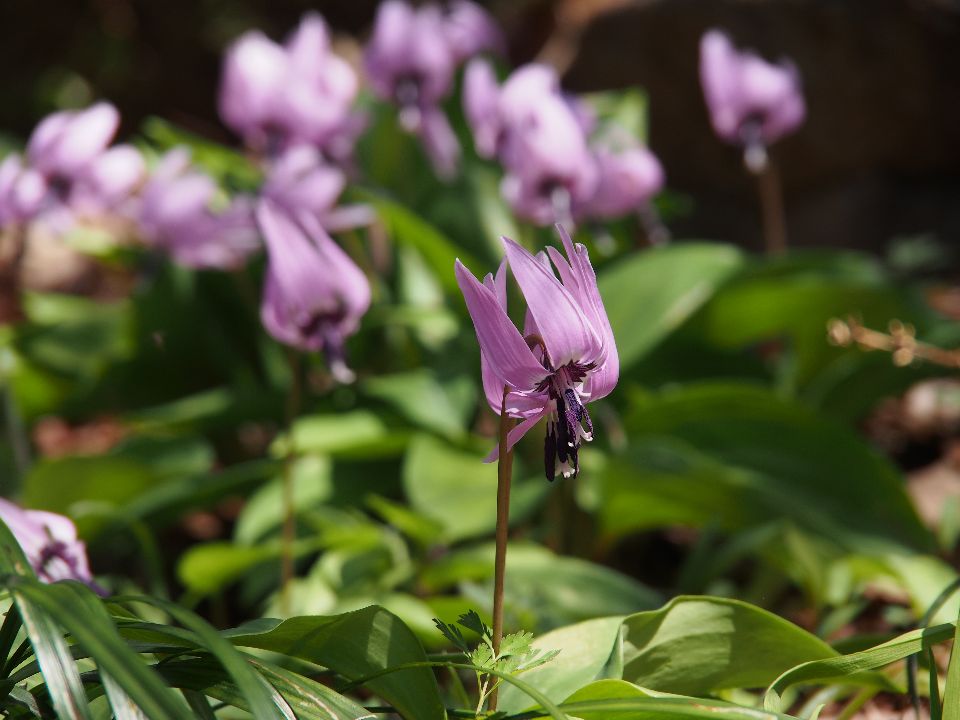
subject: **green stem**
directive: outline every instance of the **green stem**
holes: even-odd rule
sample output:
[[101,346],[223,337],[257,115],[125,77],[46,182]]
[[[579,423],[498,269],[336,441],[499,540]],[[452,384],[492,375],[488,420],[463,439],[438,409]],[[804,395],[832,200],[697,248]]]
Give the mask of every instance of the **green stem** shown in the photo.
[[295,573],[294,561],[295,557],[294,548],[296,537],[296,514],[292,468],[296,450],[294,440],[293,424],[297,414],[300,402],[300,365],[298,352],[290,349],[288,356],[290,371],[290,389],[287,401],[285,423],[288,436],[287,450],[284,459],[282,476],[283,490],[283,514],[281,560],[281,612],[286,617],[290,612],[290,586]]
[[[514,421],[507,415],[507,396],[510,388],[504,386],[500,418],[496,528],[495,539],[496,544],[494,586],[492,639],[494,656],[498,658],[503,634],[503,603],[509,524],[509,510],[513,457],[512,450],[508,449],[508,435]],[[490,696],[488,708],[492,713],[497,707],[498,693],[495,687]]]

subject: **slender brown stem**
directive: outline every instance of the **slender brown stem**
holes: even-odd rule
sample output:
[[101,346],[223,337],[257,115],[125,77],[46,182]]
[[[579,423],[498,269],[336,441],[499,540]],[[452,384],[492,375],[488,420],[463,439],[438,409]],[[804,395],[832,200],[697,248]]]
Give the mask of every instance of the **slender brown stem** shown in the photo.
[[[512,474],[513,454],[508,448],[508,434],[514,423],[507,413],[507,397],[509,389],[505,386],[500,416],[497,503],[495,568],[494,585],[493,616],[493,647],[495,656],[499,654],[503,633],[503,602],[509,523],[509,506]],[[498,696],[496,688],[491,694],[488,707],[489,711],[496,711]]]
[[767,254],[771,256],[783,254],[787,249],[787,242],[786,223],[784,211],[782,189],[778,172],[772,160],[768,160],[763,167],[757,174],[758,189],[762,213],[764,238]]
[[292,467],[295,455],[293,424],[299,408],[301,390],[299,353],[291,349],[288,354],[291,378],[289,394],[287,400],[285,424],[287,431],[288,442],[282,470],[283,498],[283,515],[281,561],[281,611],[286,616],[290,611],[290,584],[294,576],[294,547],[296,536],[296,515]]

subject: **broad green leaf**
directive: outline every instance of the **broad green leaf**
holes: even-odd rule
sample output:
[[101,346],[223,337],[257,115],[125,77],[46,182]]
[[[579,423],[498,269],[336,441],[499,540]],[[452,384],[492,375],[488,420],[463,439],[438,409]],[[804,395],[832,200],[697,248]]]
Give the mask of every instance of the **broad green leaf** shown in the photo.
[[[406,495],[413,509],[443,525],[447,538],[454,541],[486,534],[494,529],[496,518],[497,467],[494,463],[484,464],[480,455],[462,451],[443,441],[426,435],[416,435],[411,442],[403,465],[403,483]],[[514,482],[511,499],[511,521],[518,522],[534,510],[551,487],[545,480]]]
[[733,246],[692,243],[671,245],[642,252],[619,261],[599,274],[599,285],[605,308],[616,338],[622,368],[627,369],[692,315],[729,278],[744,264],[742,253]]
[[[442,384],[432,371],[422,369],[406,373],[374,377],[362,382],[360,390],[367,395],[388,403],[406,418],[420,427],[452,439],[460,438],[465,434],[467,422],[475,406],[475,395],[473,382],[469,378],[459,377],[460,392],[451,392],[453,382]],[[461,390],[465,384],[469,390],[465,393]]]
[[883,689],[897,692],[903,690],[894,684],[883,674],[865,672],[879,669],[953,637],[956,631],[954,623],[946,623],[937,626],[911,631],[867,650],[826,659],[805,662],[783,672],[768,688],[764,701],[764,707],[768,710],[779,712],[781,708],[781,699],[786,689],[797,684],[835,683],[871,685]]
[[626,422],[632,445],[625,454],[613,457],[602,472],[604,525],[609,531],[620,532],[675,523],[701,525],[711,522],[731,531],[769,522],[773,518],[786,518],[852,550],[885,552],[898,545],[924,549],[932,547],[932,538],[917,517],[897,470],[845,427],[820,417],[800,404],[784,400],[759,387],[747,385],[703,384],[688,386],[636,401]]
[[[241,578],[255,567],[267,561],[279,558],[282,552],[282,543],[279,539],[252,546],[242,545],[231,542],[220,541],[194,545],[181,556],[177,568],[178,577],[185,587],[193,594],[203,596],[217,592]],[[295,556],[316,551],[320,545],[317,538],[303,538],[294,544]]]
[[[282,525],[284,512],[283,493],[283,469],[281,475],[271,480],[250,497],[239,516],[234,533],[234,538],[240,544],[251,545]],[[333,492],[331,481],[331,464],[328,458],[318,455],[309,455],[292,461],[290,469],[294,506],[297,513],[305,512],[327,500]]]
[[[369,457],[373,455],[394,455],[402,448],[406,441],[405,436],[389,430],[385,423],[375,414],[366,410],[356,410],[350,412],[326,415],[309,415],[298,418],[293,424],[292,433],[293,448],[296,454],[312,453],[351,457]],[[285,433],[274,442],[271,449],[275,455],[282,456],[288,451],[291,433]]]
[[[330,668],[350,679],[357,680],[386,669],[407,663],[426,661],[424,651],[413,633],[395,616],[380,607],[372,606],[362,610],[331,617],[297,617],[282,622],[265,620],[228,632],[229,639],[237,646],[259,648],[305,659]],[[367,686],[396,708],[401,715],[411,720],[442,720],[446,716],[432,670],[426,667],[406,669],[370,680]]]
[[786,620],[759,608],[737,600],[694,596],[680,596],[659,610],[638,613],[624,619],[624,679],[655,690],[692,695],[706,695],[725,689],[763,687],[772,682],[780,673],[803,662],[836,657],[836,652],[820,639]]
[[[523,680],[552,700],[559,702],[569,695],[571,691],[601,678],[619,678],[622,672],[622,652],[621,633],[622,617],[594,619],[558,629],[536,638],[532,644],[535,649],[546,651],[559,650],[559,654],[547,663],[523,674]],[[519,712],[531,707],[531,699],[512,686],[501,687],[498,709],[509,712]]]

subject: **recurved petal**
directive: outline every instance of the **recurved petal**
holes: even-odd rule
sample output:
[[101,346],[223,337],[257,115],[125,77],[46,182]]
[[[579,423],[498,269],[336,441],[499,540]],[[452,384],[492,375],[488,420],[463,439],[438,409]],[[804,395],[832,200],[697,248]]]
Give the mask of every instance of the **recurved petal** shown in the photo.
[[558,224],[557,228],[570,262],[571,271],[576,279],[577,287],[577,296],[595,331],[601,338],[603,346],[602,355],[598,358],[595,370],[589,375],[586,388],[592,400],[608,395],[617,384],[619,373],[619,359],[615,338],[599,291],[595,273],[590,262],[587,249],[581,244],[574,244],[563,226]]
[[56,138],[48,145],[47,150],[36,164],[38,168],[46,172],[54,172],[69,175],[75,173],[91,162],[105,150],[116,131],[120,120],[118,111],[113,105],[103,102],[72,115],[62,127]]
[[473,321],[479,344],[489,363],[491,370],[503,383],[519,390],[532,390],[548,375],[547,371],[535,358],[517,329],[513,324],[493,292],[481,284],[458,259],[455,265],[456,277]]
[[525,298],[529,309],[539,329],[553,367],[558,368],[570,362],[589,363],[596,361],[602,354],[602,341],[581,309],[574,297],[540,261],[511,239],[502,237],[509,264]]
[[445,115],[441,109],[431,106],[421,110],[421,122],[419,128],[419,134],[436,173],[441,179],[450,179],[455,176],[458,168],[460,156],[460,147],[456,136]]
[[[508,434],[507,439],[507,450],[512,449],[515,444],[541,420],[550,411],[550,404],[547,400],[539,412],[528,417],[515,426]],[[499,442],[492,450],[489,455],[485,458],[484,462],[488,463],[496,461],[499,457]]]

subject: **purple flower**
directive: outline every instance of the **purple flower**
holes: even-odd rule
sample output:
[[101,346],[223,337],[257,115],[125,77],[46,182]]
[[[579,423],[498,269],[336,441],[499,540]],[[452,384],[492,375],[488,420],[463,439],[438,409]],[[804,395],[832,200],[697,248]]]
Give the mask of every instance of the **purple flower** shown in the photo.
[[144,188],[139,216],[140,229],[147,242],[168,252],[176,262],[187,267],[227,269],[240,265],[260,245],[253,217],[252,202],[246,198],[237,198],[220,212],[212,211],[219,191],[213,178],[191,167],[189,150],[179,148],[170,151],[163,157]]
[[445,5],[445,35],[457,62],[462,62],[485,51],[502,52],[505,44],[501,30],[490,13],[478,4],[467,0],[453,0]]
[[350,382],[354,376],[345,363],[343,347],[346,339],[358,329],[360,320],[369,307],[371,296],[369,283],[361,270],[324,230],[317,219],[308,213],[291,216],[269,199],[263,199],[258,204],[256,216],[267,247],[268,259],[261,309],[261,319],[268,332],[278,341],[304,350],[323,351],[332,374],[341,382]]
[[594,156],[598,167],[599,180],[593,198],[580,211],[580,215],[595,218],[616,218],[639,209],[663,187],[664,175],[662,167],[654,154],[644,147],[635,145],[620,149],[594,145]]
[[23,159],[13,156],[7,158],[0,169],[0,222],[41,220],[58,232],[69,230],[77,220],[95,218],[102,214],[124,212],[133,192],[143,179],[144,165],[141,154],[129,145],[108,146],[119,125],[119,113],[109,103],[98,103],[85,110],[54,113],[43,120],[32,133]]
[[[480,343],[482,379],[488,403],[499,414],[505,388],[507,414],[522,421],[507,436],[510,448],[542,418],[547,418],[545,453],[545,474],[551,481],[559,471],[564,477],[575,476],[579,470],[578,455],[582,440],[591,441],[593,430],[586,403],[608,395],[617,384],[619,361],[615,342],[585,246],[575,245],[561,225],[557,225],[567,257],[552,247],[535,257],[509,238],[503,238],[507,258],[495,276],[487,275],[482,285],[458,259],[454,268]],[[506,312],[506,268],[508,264],[528,304],[523,336],[513,324]],[[487,461],[498,457],[496,448]]]
[[[459,162],[460,150],[459,144],[446,116],[438,106],[451,91],[455,70],[462,57],[451,41],[468,25],[472,26],[473,20],[457,16],[445,17],[439,6],[427,5],[415,9],[403,0],[388,0],[379,6],[372,34],[365,53],[365,67],[373,90],[382,99],[396,104],[400,108],[399,120],[404,129],[418,136],[437,174],[443,178],[451,178],[455,173]],[[477,42],[487,42],[482,38],[477,38]]]
[[332,232],[368,225],[374,220],[373,210],[367,205],[337,205],[338,200],[347,183],[344,170],[325,162],[320,152],[310,146],[297,146],[286,151],[269,167],[266,179],[261,190],[261,195],[271,200],[293,218],[305,212],[316,218],[325,230]]
[[226,51],[219,97],[220,114],[226,124],[243,137],[250,147],[270,155],[299,142],[314,143],[336,155],[341,153],[344,141],[353,142],[358,118],[350,112],[358,90],[356,76],[349,64],[332,52],[327,28],[322,16],[309,12],[283,46],[274,42],[258,31],[248,32],[235,41]]
[[53,513],[35,510],[26,510],[5,499],[0,499],[0,518],[11,531],[40,580],[48,583],[63,580],[76,580],[86,584],[98,592],[104,593],[94,582],[89,566],[84,543],[78,539],[76,529],[72,521],[66,517]]
[[754,153],[797,129],[805,118],[806,109],[799,74],[793,63],[785,60],[776,65],[767,62],[754,53],[735,49],[729,37],[718,30],[710,30],[702,37],[700,45],[700,74],[706,101],[715,132],[726,141],[744,146],[749,151],[755,147]]
[[556,71],[544,65],[529,65],[515,71],[501,88],[497,88],[491,66],[478,59],[468,67],[465,79],[465,111],[475,136],[478,153],[485,157],[497,156],[505,170],[501,193],[519,215],[540,225],[547,225],[558,220],[569,222],[594,195],[599,180],[597,164],[587,141],[593,120],[580,103],[562,93]]

